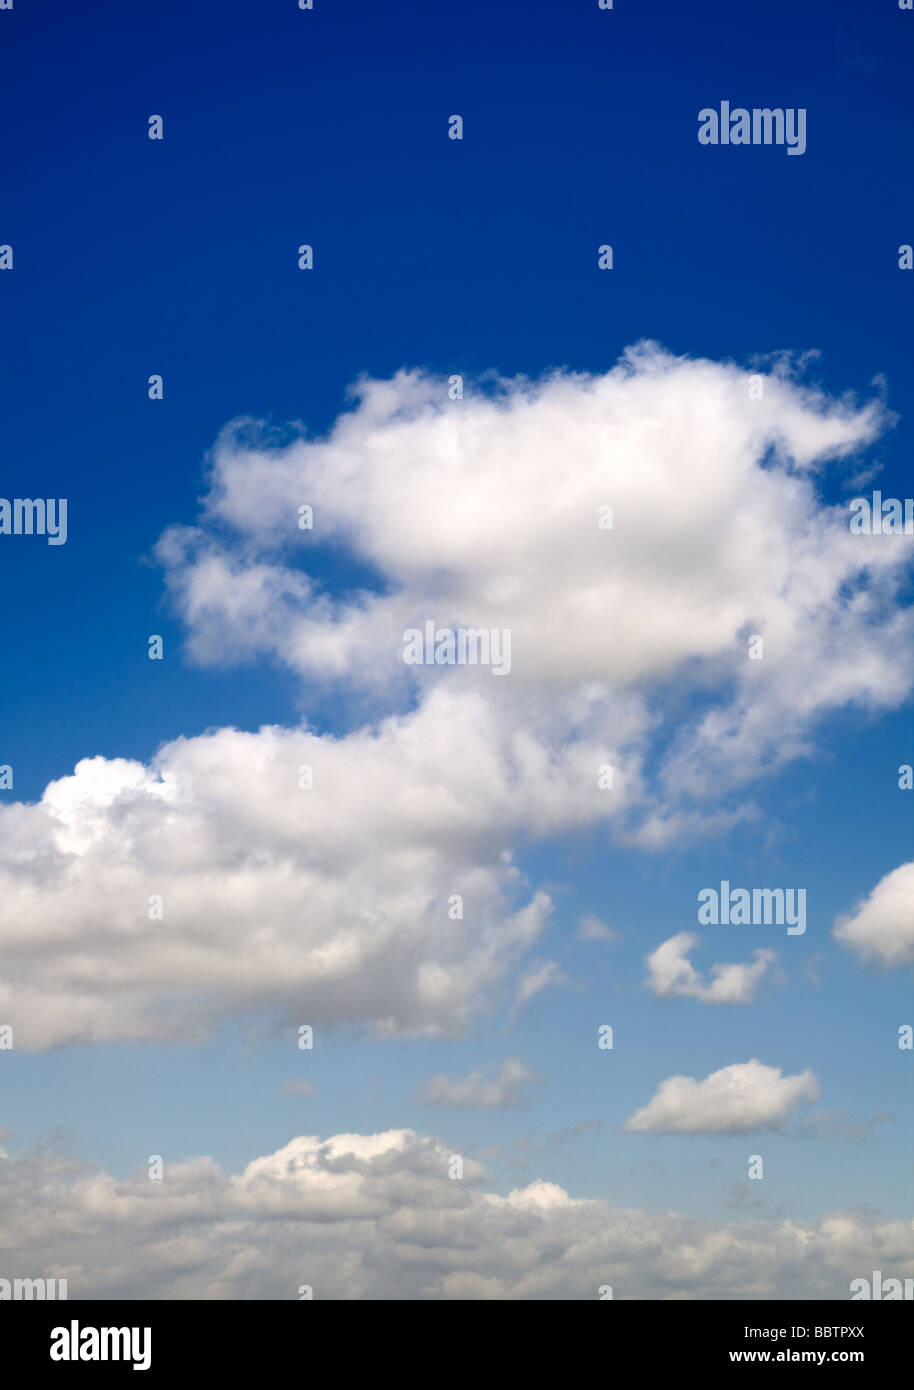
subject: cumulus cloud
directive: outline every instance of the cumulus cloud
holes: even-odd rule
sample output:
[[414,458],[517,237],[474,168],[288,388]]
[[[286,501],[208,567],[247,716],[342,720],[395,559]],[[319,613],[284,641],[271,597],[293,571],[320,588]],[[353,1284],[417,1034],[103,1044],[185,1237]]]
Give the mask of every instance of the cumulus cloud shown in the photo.
[[856,952],[862,961],[887,970],[914,964],[914,861],[900,866],[883,877],[869,895],[851,915],[837,920],[833,933],[836,938]]
[[316,1299],[596,1299],[600,1285],[612,1284],[615,1298],[848,1299],[850,1280],[877,1267],[897,1278],[914,1276],[911,1224],[862,1211],[829,1214],[814,1222],[742,1220],[726,1224],[664,1212],[627,1210],[602,1201],[576,1199],[554,1183],[536,1180],[501,1197],[486,1191],[482,1166],[467,1157],[462,1179],[453,1179],[451,1146],[404,1129],[380,1134],[301,1137],[231,1176],[208,1157],[166,1165],[164,1181],[118,1180],[51,1147],[18,1159],[0,1158],[0,1203],[4,1212],[0,1254],[4,1273],[27,1272],[30,1277],[66,1278],[71,1299],[298,1299],[301,1286],[309,1284]]
[[750,964],[712,964],[711,969],[712,982],[705,982],[688,959],[688,953],[698,945],[700,937],[696,933],[683,932],[672,936],[644,959],[648,968],[647,984],[655,996],[663,998],[685,996],[716,1004],[751,1003],[760,983],[770,972],[777,955],[771,949],[757,949]]
[[[621,843],[658,847],[699,834],[723,834],[750,811],[744,785],[807,748],[817,717],[842,704],[888,707],[904,698],[914,671],[911,611],[898,605],[911,550],[906,539],[851,535],[844,510],[822,505],[816,486],[824,468],[861,450],[889,423],[882,406],[834,402],[775,371],[756,401],[739,367],[675,357],[644,344],[603,376],[557,372],[539,381],[502,382],[450,402],[445,383],[416,371],[358,384],[354,404],[323,438],[277,442],[252,424],[225,432],[217,444],[200,524],[167,530],[157,550],[193,656],[202,662],[279,661],[301,678],[303,700],[316,686],[365,694],[364,724],[335,737],[306,728],[223,731],[168,743],[148,764],[91,757],[48,787],[38,804],[0,807],[1,1011],[26,1049],[80,1039],[197,1038],[222,1017],[265,1013],[285,1023],[363,1021],[383,1033],[453,1034],[513,993],[518,1005],[560,975],[554,962],[525,959],[546,930],[552,904],[524,883],[513,862],[519,844],[602,826]],[[498,680],[485,667],[405,666],[402,633],[426,622],[512,631],[512,672]],[[362,587],[321,585],[318,556],[329,543]],[[747,660],[747,636],[764,635],[764,661]],[[298,529],[301,505],[314,507],[314,532]],[[465,899],[459,924],[447,916],[452,895]],[[154,897],[165,915],[148,918]]]
[[[895,606],[914,546],[849,533],[847,508],[822,506],[816,484],[828,462],[853,456],[891,423],[881,404],[839,404],[775,371],[765,379],[763,399],[752,399],[749,374],[733,365],[673,357],[655,345],[642,343],[603,376],[558,371],[537,381],[502,381],[451,402],[445,382],[416,371],[357,385],[354,404],[323,438],[279,444],[249,421],[225,432],[216,445],[202,521],[166,532],[157,551],[195,656],[203,662],[271,656],[310,683],[340,681],[404,701],[446,679],[507,702],[538,692],[540,719],[564,719],[563,697],[585,688],[612,689],[642,701],[674,682],[702,695],[692,718],[653,731],[668,742],[661,781],[666,801],[712,797],[805,750],[816,717],[849,701],[875,707],[897,704],[911,685],[911,613]],[[510,630],[513,639],[511,677],[495,681],[485,669],[403,665],[403,632],[426,623]],[[345,551],[369,578],[356,590],[328,592],[313,577],[310,551],[328,543]],[[664,805],[644,834],[657,836],[675,808]],[[764,637],[764,660],[747,660],[747,639]],[[297,529],[301,503],[313,506],[314,531]],[[611,722],[596,702],[591,713],[605,731]]]
[[500,1071],[495,1076],[487,1076],[483,1071],[475,1070],[462,1079],[452,1079],[443,1074],[427,1079],[418,1089],[417,1098],[424,1103],[465,1108],[506,1109],[518,1107],[526,1103],[524,1084],[533,1078],[533,1072],[520,1059],[510,1058],[505,1061]]
[[784,1076],[780,1068],[769,1067],[754,1059],[746,1063],[727,1066],[700,1080],[685,1076],[673,1076],[662,1082],[651,1101],[627,1120],[624,1127],[628,1131],[698,1133],[741,1133],[779,1127],[800,1104],[819,1100],[820,1088],[816,1076],[809,1070],[795,1076]]
[[[383,1032],[456,1033],[543,932],[551,907],[546,894],[528,892],[510,856],[511,827],[525,812],[524,782],[554,775],[553,796],[574,798],[578,776],[524,742],[515,759],[499,759],[499,736],[483,708],[474,719],[443,690],[418,713],[339,739],[271,727],[251,735],[228,729],[166,745],[150,767],[121,760],[87,759],[68,777],[51,784],[38,804],[0,807],[0,894],[4,903],[0,1016],[15,1024],[16,1045],[27,1048],[80,1039],[194,1038],[220,1016],[272,1010],[292,1025],[364,1019]],[[449,921],[448,901],[455,892],[464,898],[463,920]],[[149,919],[151,898],[161,898],[162,920]],[[312,768],[311,790],[300,787],[301,767]]]

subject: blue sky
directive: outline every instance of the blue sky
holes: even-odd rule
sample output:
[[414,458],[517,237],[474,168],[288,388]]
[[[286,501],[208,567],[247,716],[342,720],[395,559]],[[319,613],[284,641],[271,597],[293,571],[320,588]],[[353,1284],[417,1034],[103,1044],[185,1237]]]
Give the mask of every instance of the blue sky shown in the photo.
[[[152,760],[161,745],[216,729],[298,725],[344,739],[366,714],[350,681],[322,683],[272,652],[231,665],[194,661],[184,642],[193,623],[167,587],[157,543],[170,526],[196,526],[216,437],[238,416],[324,435],[353,404],[348,387],[414,367],[435,378],[538,377],[556,368],[600,377],[632,343],[652,339],[674,356],[769,372],[773,354],[817,352],[801,380],[838,399],[883,400],[895,419],[816,482],[822,508],[847,502],[849,470],[875,466],[885,496],[909,497],[914,420],[909,333],[914,274],[898,270],[898,245],[914,240],[909,82],[913,16],[886,3],[652,4],[460,4],[277,3],[27,6],[0,15],[0,118],[6,154],[0,241],[14,246],[15,270],[0,276],[3,495],[69,498],[67,545],[4,536],[0,549],[4,617],[0,762],[14,765],[13,801],[33,802],[84,758]],[[914,760],[909,692],[873,710],[838,701],[810,722],[807,754],[727,795],[756,814],[733,829],[670,840],[657,850],[611,838],[602,822],[517,835],[514,854],[528,890],[551,893],[549,926],[515,971],[551,960],[556,981],[515,1010],[512,973],[496,981],[485,1008],[452,1038],[378,1037],[369,1020],[343,1018],[319,1030],[313,1053],[298,1051],[276,1009],[228,1011],[203,1044],[123,1037],[3,1053],[0,1116],[6,1152],[19,1156],[55,1128],[69,1131],[75,1155],[126,1181],[156,1152],[175,1162],[205,1153],[230,1173],[300,1136],[415,1128],[485,1162],[492,1192],[543,1179],[580,1197],[728,1222],[753,1153],[767,1159],[759,1216],[816,1221],[829,1211],[867,1208],[910,1220],[910,1057],[893,1040],[911,1014],[910,968],[879,971],[832,938],[832,926],[911,856],[912,794],[898,790],[897,767]],[[695,924],[696,893],[726,877],[735,885],[806,885],[809,929],[796,939],[777,927],[704,929],[692,963],[748,962],[757,946],[777,950],[780,971],[747,1005],[651,996],[643,956]],[[765,1133],[628,1133],[622,1126],[674,1074],[699,1078],[749,1059],[818,1078],[822,1096]],[[720,103],[808,109],[808,150],[699,146],[696,112]],[[519,1057],[532,1073],[519,1108],[434,1107],[415,1097],[427,1077],[495,1070]],[[373,582],[370,562],[345,542],[316,546],[307,572],[331,593]],[[581,943],[575,931],[588,913],[614,929],[614,941]],[[617,1031],[614,1052],[598,1051],[593,1032],[606,1021]],[[147,660],[148,634],[164,635],[166,660]],[[314,245],[314,272],[297,269],[298,244]],[[892,598],[899,612],[910,604],[910,568]],[[164,116],[165,140],[146,139],[149,114]],[[164,376],[164,400],[147,400],[149,374]],[[464,140],[447,139],[448,116],[463,114]],[[282,1093],[286,1081],[313,1081],[310,1097]],[[600,244],[613,245],[613,272],[596,268]],[[682,685],[682,719],[701,702]],[[824,1117],[817,1138],[802,1130],[809,1114]],[[676,679],[657,697],[676,709]]]

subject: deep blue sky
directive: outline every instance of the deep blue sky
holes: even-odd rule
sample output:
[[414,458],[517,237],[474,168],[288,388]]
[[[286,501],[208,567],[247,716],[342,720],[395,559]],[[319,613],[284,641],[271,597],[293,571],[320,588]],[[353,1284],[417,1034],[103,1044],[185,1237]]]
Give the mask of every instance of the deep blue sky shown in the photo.
[[[85,755],[149,757],[163,740],[215,726],[289,722],[299,713],[295,684],[281,673],[197,671],[180,660],[180,629],[163,606],[161,573],[144,559],[166,525],[195,520],[207,452],[224,423],[242,414],[327,428],[359,373],[386,376],[406,364],[448,372],[607,369],[628,344],[649,336],[675,352],[740,360],[781,350],[823,352],[815,374],[829,390],[866,393],[880,374],[900,423],[880,448],[885,494],[909,496],[914,420],[910,326],[914,277],[897,269],[897,245],[914,240],[910,83],[914,17],[888,2],[634,3],[602,13],[594,0],[465,0],[460,4],[319,0],[303,14],[293,0],[66,4],[17,3],[0,17],[0,242],[14,246],[15,272],[0,275],[0,394],[4,496],[68,496],[70,537],[66,546],[0,548],[3,603],[0,761],[14,764],[16,797],[31,800]],[[100,1048],[18,1059],[2,1120],[28,1140],[53,1122],[80,1128],[82,1152],[128,1172],[167,1139],[180,1154],[207,1151],[232,1164],[270,1150],[298,1131],[442,1124],[407,1098],[428,1070],[465,1071],[494,1053],[520,1051],[553,1078],[576,1074],[577,1095],[546,1102],[541,1130],[594,1114],[591,1080],[554,1041],[576,1008],[574,993],[540,1000],[519,1036],[411,1051],[394,1043],[371,1067],[397,1076],[369,1087],[357,1043],[334,1043],[317,1111],[277,1095],[276,1053],[246,1051],[235,1036],[205,1050]],[[822,928],[910,852],[911,814],[901,811],[893,768],[911,758],[910,709],[875,724],[837,720],[820,759],[781,778],[765,795],[787,830],[781,879],[818,889]],[[835,1055],[835,998],[851,1020],[870,982],[851,960],[835,958],[828,1042],[815,1034],[822,995],[809,983],[755,1010],[714,1014],[688,1060],[700,1075],[722,1062],[712,1029],[728,1029],[727,1051],[793,1069],[802,1025],[805,1063],[832,1082],[831,1100],[893,1108],[895,1075],[872,1076],[855,1041]],[[619,947],[635,979],[642,949],[693,923],[681,910],[686,890],[717,881],[720,847],[661,866],[614,861],[614,900],[647,935]],[[798,159],[777,148],[705,149],[696,140],[698,110],[726,98],[733,104],[808,108],[807,153]],[[591,1193],[651,1202],[659,1191],[628,1170],[651,1139],[635,1135],[623,1154],[607,1153],[604,1131],[554,1174],[545,1158],[535,1171]],[[633,1007],[644,1066],[611,1101],[609,1127],[645,1100],[669,1067],[654,1024]],[[811,1144],[808,1174],[792,1161],[791,1201],[855,1200],[840,1149],[825,1174]],[[566,920],[604,907],[600,858],[577,871]],[[524,1126],[512,1115],[487,1116],[462,1143],[509,1142]],[[904,1010],[909,981],[882,981],[865,1026]],[[887,1207],[902,1206],[896,1152],[879,1149]],[[718,1149],[672,1140],[702,1191],[702,1166]],[[568,878],[574,852],[553,845],[538,868]],[[171,659],[150,669],[145,638],[163,632]],[[756,852],[746,835],[734,841],[734,882]],[[567,942],[558,957],[570,975],[590,973]],[[315,246],[314,273],[298,272],[299,243]],[[613,244],[613,274],[597,271],[597,246]],[[164,375],[165,401],[147,400],[149,374]],[[147,140],[149,114],[164,116],[165,141]],[[463,142],[446,139],[451,113],[465,118]],[[838,848],[852,839],[859,856],[849,864]],[[649,920],[635,920],[650,882]]]
[[[201,5],[164,1],[154,6],[22,4],[0,16],[0,120],[4,151],[0,241],[14,245],[15,273],[0,276],[0,379],[6,496],[69,496],[71,540],[53,553],[18,547],[10,582],[27,600],[4,605],[4,735],[15,745],[19,791],[30,795],[88,751],[146,756],[162,738],[229,721],[245,727],[289,714],[288,692],[261,677],[255,699],[245,681],[197,675],[189,685],[174,661],[151,688],[143,642],[151,630],[178,637],[160,608],[160,575],[138,563],[166,524],[193,520],[206,451],[227,419],[246,413],[325,428],[344,403],[344,387],[361,372],[387,375],[402,365],[537,373],[550,364],[602,370],[632,341],[652,336],[674,351],[735,358],[782,349],[821,349],[824,385],[864,391],[878,372],[888,376],[890,404],[904,417],[885,449],[886,481],[903,473],[911,448],[909,328],[914,277],[897,270],[896,246],[914,237],[911,105],[905,101],[913,17],[888,4],[621,4],[609,13],[590,3],[354,3]],[[696,140],[698,109],[720,101],[808,108],[808,152],[799,158],[775,148],[703,149]],[[596,248],[607,241],[616,251],[612,275],[596,270]],[[315,245],[316,271],[298,272],[296,248]],[[78,716],[58,718],[62,685],[78,700]],[[165,116],[165,141],[145,138],[149,114]],[[165,401],[146,400],[150,373],[165,376]],[[465,117],[464,141],[446,139],[448,115]]]

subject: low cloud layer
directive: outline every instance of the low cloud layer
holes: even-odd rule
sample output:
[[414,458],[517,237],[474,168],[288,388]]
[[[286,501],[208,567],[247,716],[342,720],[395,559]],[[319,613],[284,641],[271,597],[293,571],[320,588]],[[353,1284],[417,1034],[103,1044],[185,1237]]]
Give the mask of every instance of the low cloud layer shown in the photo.
[[836,1213],[814,1222],[746,1220],[727,1224],[573,1198],[553,1183],[535,1181],[503,1197],[487,1194],[481,1165],[466,1159],[462,1179],[451,1179],[453,1153],[447,1145],[404,1129],[371,1136],[301,1137],[232,1177],[207,1158],[166,1166],[164,1181],[118,1181],[51,1149],[20,1159],[0,1158],[0,1277],[65,1277],[73,1299],[298,1299],[304,1285],[319,1299],[598,1299],[601,1286],[612,1285],[614,1298],[849,1299],[850,1281],[880,1268],[886,1276],[914,1277],[912,1225],[863,1211]]

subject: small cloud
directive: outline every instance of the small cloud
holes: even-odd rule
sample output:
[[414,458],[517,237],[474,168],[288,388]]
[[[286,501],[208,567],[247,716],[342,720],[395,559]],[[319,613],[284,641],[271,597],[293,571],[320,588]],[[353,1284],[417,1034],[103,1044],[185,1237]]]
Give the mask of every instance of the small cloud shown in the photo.
[[737,1210],[762,1210],[766,1206],[757,1190],[757,1184],[744,1181],[733,1181],[729,1186],[723,1200],[726,1208]]
[[854,950],[863,962],[888,970],[914,964],[914,914],[910,908],[914,896],[914,862],[908,862],[885,875],[853,914],[836,920],[833,936]]
[[746,1133],[754,1130],[778,1128],[799,1104],[819,1100],[820,1088],[817,1077],[809,1070],[795,1076],[783,1076],[780,1068],[766,1066],[755,1058],[746,1063],[727,1066],[700,1081],[686,1076],[675,1076],[663,1081],[649,1104],[634,1114],[624,1125],[626,1131],[697,1133]]
[[835,1111],[822,1110],[814,1113],[804,1119],[797,1129],[798,1137],[814,1139],[840,1139],[858,1143],[868,1137],[877,1124],[897,1123],[897,1117],[874,1107],[869,1116],[857,1117],[844,1107]]
[[443,1074],[427,1079],[417,1090],[415,1098],[426,1104],[452,1106],[462,1108],[507,1109],[516,1108],[528,1103],[523,1091],[524,1082],[533,1079],[533,1073],[519,1058],[506,1059],[500,1074],[488,1078],[478,1069],[462,1079],[451,1079]]
[[696,933],[682,932],[670,938],[644,959],[648,968],[647,985],[656,997],[667,998],[679,996],[692,997],[711,1004],[744,1004],[752,1002],[757,987],[770,971],[777,958],[776,953],[768,948],[755,950],[752,963],[743,964],[731,963],[711,965],[711,983],[705,982],[689,961],[688,954],[699,942]]
[[588,1119],[572,1125],[565,1126],[559,1130],[545,1135],[544,1143],[547,1148],[562,1146],[567,1142],[588,1133],[598,1133],[602,1130],[603,1122],[598,1119]]
[[587,914],[581,918],[576,934],[576,939],[583,943],[601,942],[614,943],[620,939],[619,933],[591,914]]
[[806,979],[816,988],[820,988],[822,983],[820,972],[820,967],[825,959],[824,953],[819,953],[809,958],[805,964],[803,972]]
[[535,995],[548,986],[565,982],[565,978],[555,961],[542,961],[536,963],[522,975],[518,984],[513,1013],[518,1013]]
[[301,1097],[310,1097],[315,1093],[316,1087],[312,1082],[302,1079],[296,1079],[285,1083],[281,1088],[283,1093]]
[[876,480],[883,470],[883,464],[876,463],[871,466],[864,466],[849,474],[845,484],[847,489],[857,491],[867,486]]

